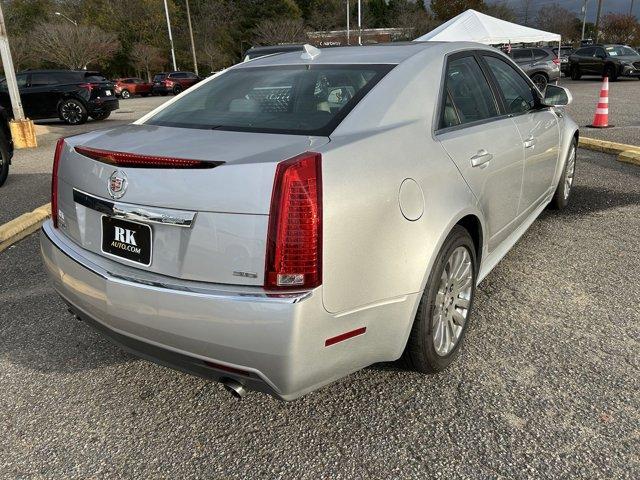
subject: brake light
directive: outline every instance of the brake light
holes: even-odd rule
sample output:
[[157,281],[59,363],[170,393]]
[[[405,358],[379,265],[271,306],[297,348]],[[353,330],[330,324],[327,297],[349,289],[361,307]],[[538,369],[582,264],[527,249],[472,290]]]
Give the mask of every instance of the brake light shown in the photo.
[[172,87],[174,84],[174,82],[170,80],[165,80],[165,82],[164,82],[166,87]]
[[54,228],[58,228],[58,173],[60,161],[65,142],[64,138],[59,138],[56,145],[55,149],[52,173],[51,194],[51,215]]
[[174,169],[185,168],[213,168],[224,163],[220,161],[208,161],[151,155],[146,155],[104,150],[81,146],[76,146],[75,151],[80,154],[94,160],[116,166],[135,168],[170,168]]
[[322,199],[321,154],[308,152],[278,164],[276,171],[272,195],[267,240],[267,250],[265,272],[265,288],[272,289],[295,288],[314,288],[322,283]]

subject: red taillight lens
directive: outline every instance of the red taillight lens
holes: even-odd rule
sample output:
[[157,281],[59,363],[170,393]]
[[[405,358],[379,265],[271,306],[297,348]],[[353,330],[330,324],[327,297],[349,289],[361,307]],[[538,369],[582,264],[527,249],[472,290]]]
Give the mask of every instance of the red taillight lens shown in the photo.
[[54,228],[58,228],[58,173],[60,161],[65,142],[64,138],[59,138],[56,145],[52,172],[51,195],[51,208],[52,220]]
[[165,82],[164,82],[166,87],[172,87],[174,84],[174,82],[170,80],[165,80]]
[[322,284],[322,199],[321,154],[308,152],[278,164],[276,171],[271,203],[267,244],[267,252],[265,274],[265,288],[272,289],[295,288],[312,288]]
[[559,58],[555,58],[552,60],[555,65],[559,65],[561,63]]

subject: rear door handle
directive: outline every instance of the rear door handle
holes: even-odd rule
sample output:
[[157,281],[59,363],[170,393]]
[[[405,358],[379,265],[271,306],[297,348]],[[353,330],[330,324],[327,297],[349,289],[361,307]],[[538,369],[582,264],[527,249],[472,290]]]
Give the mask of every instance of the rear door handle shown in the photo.
[[526,139],[523,143],[524,147],[528,149],[528,148],[532,148],[535,147],[535,140],[532,135],[530,137]]
[[493,155],[489,153],[484,149],[482,149],[477,152],[477,154],[471,157],[471,167],[481,167],[485,166],[493,159]]

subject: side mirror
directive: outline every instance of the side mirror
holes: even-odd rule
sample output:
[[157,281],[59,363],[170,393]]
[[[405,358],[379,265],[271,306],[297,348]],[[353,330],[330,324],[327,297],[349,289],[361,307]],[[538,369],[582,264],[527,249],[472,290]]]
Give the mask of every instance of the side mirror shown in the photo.
[[572,96],[569,90],[563,87],[555,85],[547,85],[544,95],[543,103],[546,106],[560,107],[569,105],[572,101]]

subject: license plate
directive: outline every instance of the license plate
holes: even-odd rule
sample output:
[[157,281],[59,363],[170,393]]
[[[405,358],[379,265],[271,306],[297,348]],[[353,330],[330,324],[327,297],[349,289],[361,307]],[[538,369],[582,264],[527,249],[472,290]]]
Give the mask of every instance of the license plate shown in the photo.
[[105,90],[105,96],[110,96],[112,95],[112,91],[110,90]]
[[123,259],[146,266],[151,265],[152,251],[152,231],[150,226],[143,224],[106,216],[102,216],[102,252]]

